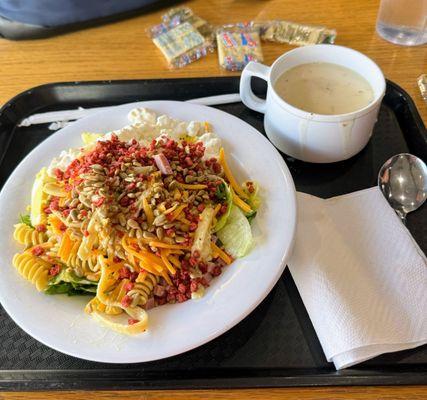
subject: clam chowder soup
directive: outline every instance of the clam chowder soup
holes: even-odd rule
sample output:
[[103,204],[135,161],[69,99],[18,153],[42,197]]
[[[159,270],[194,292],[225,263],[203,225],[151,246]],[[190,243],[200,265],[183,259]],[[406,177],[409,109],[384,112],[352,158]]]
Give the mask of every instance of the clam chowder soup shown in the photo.
[[370,85],[366,79],[355,71],[337,64],[322,62],[298,65],[284,72],[280,75],[274,84],[274,88],[278,95],[287,103],[297,108],[310,113],[329,115],[342,114],[353,112],[363,108],[369,104],[374,98],[374,94]]

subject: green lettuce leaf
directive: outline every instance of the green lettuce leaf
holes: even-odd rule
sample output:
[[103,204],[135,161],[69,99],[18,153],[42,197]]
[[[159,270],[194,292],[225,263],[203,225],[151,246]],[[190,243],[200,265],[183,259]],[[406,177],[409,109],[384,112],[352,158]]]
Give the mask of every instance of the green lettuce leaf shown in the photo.
[[20,214],[20,222],[29,226],[33,228],[32,224],[31,223],[31,219],[29,214]]
[[64,267],[60,272],[60,273],[53,277],[48,281],[48,285],[44,292],[49,295],[58,294],[66,294],[70,296],[76,295],[80,295],[95,294],[97,289],[97,282],[90,281],[84,278],[80,278],[71,271]]

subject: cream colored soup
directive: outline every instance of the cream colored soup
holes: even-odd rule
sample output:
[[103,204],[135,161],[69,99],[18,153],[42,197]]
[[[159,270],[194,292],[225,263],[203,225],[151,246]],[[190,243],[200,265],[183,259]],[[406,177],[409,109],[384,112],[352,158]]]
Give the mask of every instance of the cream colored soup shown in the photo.
[[370,85],[364,77],[350,69],[336,64],[319,62],[304,64],[294,67],[284,72],[275,82],[274,88],[281,98],[289,104],[295,107],[308,112],[328,115],[349,113],[360,109],[366,106],[373,101],[374,97],[373,91]]

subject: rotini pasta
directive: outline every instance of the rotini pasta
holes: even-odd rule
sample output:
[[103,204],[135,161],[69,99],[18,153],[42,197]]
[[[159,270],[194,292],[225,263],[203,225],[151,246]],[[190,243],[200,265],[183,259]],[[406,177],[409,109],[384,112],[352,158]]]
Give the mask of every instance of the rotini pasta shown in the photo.
[[20,274],[23,277],[35,285],[38,291],[42,291],[47,287],[49,269],[51,268],[51,264],[38,257],[26,252],[20,254],[16,254],[13,259],[13,264]]
[[38,245],[46,242],[48,238],[45,232],[38,231],[32,227],[27,225],[23,223],[19,223],[15,225],[14,235],[14,239],[20,243],[28,247]]
[[[31,215],[15,226],[14,237],[16,241],[26,246],[26,250],[14,257],[13,264],[21,275],[36,286],[37,290],[50,294],[92,295],[84,310],[98,321],[121,333],[134,334],[143,332],[147,326],[147,310],[168,303],[174,303],[200,297],[212,278],[220,274],[224,266],[232,262],[233,247],[227,248],[227,235],[223,235],[221,242],[216,239],[229,222],[229,216],[237,215],[248,227],[234,230],[239,234],[245,231],[245,236],[228,242],[241,246],[236,254],[249,247],[251,239],[249,223],[244,217],[253,218],[256,210],[252,182],[239,187],[227,164],[218,138],[208,131],[210,124],[192,125],[192,135],[188,136],[185,130],[178,134],[184,123],[164,116],[164,120],[175,124],[173,129],[166,129],[164,125],[157,125],[157,119],[150,119],[152,141],[129,136],[129,130],[123,130],[123,141],[118,131],[104,137],[85,134],[86,147],[70,150],[64,158],[54,159],[51,165],[38,173],[32,190]],[[206,134],[211,142],[202,142],[202,136]],[[143,115],[152,115],[146,110],[136,110]],[[205,146],[212,146],[207,156]],[[136,135],[140,128],[130,131]]]

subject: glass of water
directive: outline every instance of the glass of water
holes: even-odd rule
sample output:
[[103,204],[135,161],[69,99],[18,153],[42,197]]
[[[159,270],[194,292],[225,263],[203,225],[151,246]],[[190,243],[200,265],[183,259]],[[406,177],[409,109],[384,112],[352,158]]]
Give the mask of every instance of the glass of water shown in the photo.
[[419,45],[427,43],[427,0],[381,0],[376,27],[377,33],[383,38],[393,43],[401,45],[412,46]]

